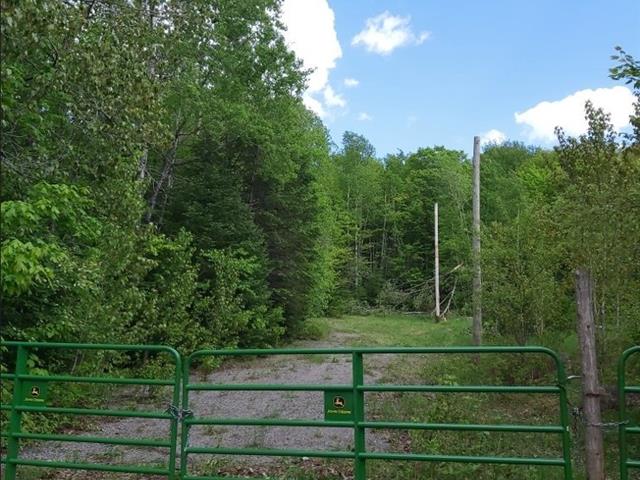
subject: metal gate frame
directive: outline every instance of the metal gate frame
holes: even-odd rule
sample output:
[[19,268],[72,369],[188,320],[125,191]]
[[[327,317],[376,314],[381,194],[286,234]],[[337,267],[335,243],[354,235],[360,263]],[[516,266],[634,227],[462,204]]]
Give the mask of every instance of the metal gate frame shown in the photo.
[[[5,465],[4,480],[16,480],[17,466],[26,466],[141,474],[150,474],[166,476],[170,480],[177,479],[176,470],[176,460],[178,429],[178,417],[172,409],[166,412],[133,410],[120,410],[55,407],[25,404],[24,388],[29,382],[109,384],[118,385],[152,385],[173,387],[172,404],[177,407],[180,403],[180,390],[182,370],[182,358],[175,349],[166,346],[62,343],[2,341],[0,346],[17,349],[15,373],[0,373],[0,379],[13,382],[13,392],[11,404],[0,404],[0,409],[10,412],[9,430],[1,432],[2,437],[7,438],[7,455],[0,462]],[[98,350],[109,351],[146,352],[166,353],[172,358],[174,367],[173,380],[166,380],[142,378],[88,377],[68,375],[30,375],[27,365],[29,354],[34,349]],[[103,437],[26,433],[21,431],[21,419],[23,412],[32,412],[77,415],[162,419],[170,421],[169,438],[165,440]],[[167,468],[156,468],[130,465],[114,465],[60,461],[46,461],[21,459],[19,449],[20,439],[29,439],[45,441],[83,442],[142,447],[160,447],[169,449]]]
[[[222,480],[226,477],[194,476],[188,473],[188,455],[210,454],[227,455],[250,455],[354,459],[354,480],[365,480],[366,460],[401,460],[434,462],[479,463],[554,466],[562,467],[565,480],[572,480],[572,468],[570,446],[570,427],[566,389],[566,378],[564,366],[557,353],[545,347],[432,347],[428,348],[361,348],[339,349],[296,349],[200,350],[189,355],[184,362],[182,407],[186,412],[189,407],[189,393],[193,391],[311,391],[344,390],[353,393],[355,419],[344,421],[277,419],[253,418],[222,418],[200,417],[195,412],[183,421],[181,448],[181,479],[186,480]],[[559,425],[532,425],[446,424],[382,421],[365,421],[364,392],[449,392],[555,394],[559,396]],[[488,353],[517,353],[542,354],[551,358],[556,368],[557,384],[544,386],[422,385],[364,384],[363,357],[369,354],[484,354]],[[521,432],[552,433],[561,435],[562,458],[512,457],[440,455],[366,452],[365,433],[367,429],[401,429],[493,432]],[[190,371],[194,361],[203,357],[224,357],[290,355],[317,355],[348,355],[352,356],[352,383],[347,385],[253,384],[226,384],[192,383],[190,379]],[[316,451],[256,448],[194,447],[189,446],[189,429],[194,425],[268,426],[352,428],[354,435],[354,451]]]
[[640,394],[640,385],[626,385],[626,367],[628,359],[635,354],[640,354],[640,346],[636,346],[626,350],[620,357],[618,365],[618,387],[619,409],[619,439],[620,461],[620,476],[621,480],[629,480],[629,469],[640,469],[640,459],[634,460],[629,458],[628,453],[627,434],[640,434],[640,425],[631,425],[626,409],[626,394],[631,393]]

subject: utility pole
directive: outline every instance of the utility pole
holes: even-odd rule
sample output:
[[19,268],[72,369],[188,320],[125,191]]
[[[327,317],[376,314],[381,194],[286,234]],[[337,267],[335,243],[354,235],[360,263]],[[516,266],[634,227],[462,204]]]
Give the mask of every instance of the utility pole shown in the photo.
[[474,136],[473,159],[473,245],[473,263],[474,267],[473,288],[473,344],[477,346],[482,345],[482,308],[481,299],[482,291],[481,268],[480,218],[480,136]]
[[434,230],[435,264],[435,313],[436,321],[440,321],[440,296],[439,261],[439,230],[438,207],[437,201],[434,205]]

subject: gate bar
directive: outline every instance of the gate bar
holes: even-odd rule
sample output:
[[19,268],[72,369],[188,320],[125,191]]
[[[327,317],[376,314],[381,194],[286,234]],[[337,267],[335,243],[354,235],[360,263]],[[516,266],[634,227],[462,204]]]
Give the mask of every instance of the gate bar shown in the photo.
[[[403,422],[364,421],[360,423],[363,428],[378,429],[411,429],[434,430],[465,431],[487,431],[533,433],[563,433],[563,428],[558,425],[503,425],[481,424],[459,424]],[[348,421],[297,420],[287,419],[235,418],[208,418],[196,419],[185,419],[185,423],[192,425],[225,425],[248,426],[273,426],[296,427],[320,427],[351,428],[353,424]]]
[[[123,438],[109,438],[89,436],[75,435],[43,434],[27,433],[14,433],[13,437],[20,439],[25,439],[82,443],[94,443],[133,446],[161,447],[170,448],[172,443],[162,440]],[[7,432],[1,432],[0,437],[8,437],[11,435]]]
[[629,420],[626,409],[626,394],[631,393],[640,394],[640,386],[626,386],[626,365],[628,358],[635,354],[640,354],[640,346],[635,346],[624,351],[619,360],[618,367],[618,386],[619,408],[619,435],[620,475],[621,480],[629,480],[629,469],[640,469],[640,461],[633,460],[629,459],[627,439],[627,434],[640,434],[640,427],[630,427],[626,425]]
[[[15,372],[1,375],[0,379],[13,381],[13,397],[10,405],[1,404],[0,409],[10,411],[9,431],[2,432],[2,436],[7,438],[7,455],[0,462],[5,465],[5,480],[16,480],[17,466],[27,466],[154,475],[161,475],[175,480],[177,445],[178,419],[174,416],[164,412],[63,407],[49,407],[45,405],[23,405],[23,387],[26,381],[39,381],[69,383],[116,384],[125,385],[152,385],[173,386],[172,404],[178,406],[180,402],[180,386],[182,370],[182,359],[176,350],[167,346],[151,345],[95,344],[6,341],[1,341],[0,346],[5,347],[15,347],[17,351]],[[173,380],[133,378],[91,377],[64,375],[33,375],[28,373],[27,362],[29,351],[36,349],[97,350],[135,352],[152,352],[169,354],[173,361],[174,369]],[[143,418],[169,420],[169,440],[119,438],[67,435],[39,434],[21,431],[21,419],[23,412],[31,412],[47,414],[59,414]],[[22,439],[50,441],[78,442],[168,448],[168,464],[166,468],[156,468],[132,465],[113,465],[59,461],[47,461],[24,459],[19,459],[19,442]]]
[[[566,389],[567,380],[564,367],[557,353],[545,347],[398,347],[386,348],[268,349],[226,350],[200,350],[190,355],[184,363],[183,386],[183,409],[189,410],[189,391],[323,391],[337,389],[353,391],[353,401],[354,419],[349,421],[328,421],[297,419],[273,419],[193,417],[185,419],[182,434],[181,474],[184,479],[216,479],[224,477],[194,476],[187,474],[187,459],[189,454],[209,454],[344,458],[354,458],[354,478],[361,480],[365,479],[365,463],[366,459],[508,464],[550,466],[563,466],[564,480],[572,480],[570,441],[570,428]],[[395,392],[399,391],[414,392],[461,392],[545,394],[555,394],[559,398],[560,425],[511,425],[439,424],[404,422],[372,422],[364,420],[364,392]],[[511,353],[538,353],[551,357],[555,367],[557,379],[556,384],[544,386],[410,385],[365,385],[363,375],[363,355],[368,354],[435,354]],[[366,429],[390,428],[463,431],[488,431],[550,433],[560,434],[562,441],[562,458],[514,457],[448,455],[435,455],[367,452],[364,441]],[[264,384],[241,384],[189,383],[189,372],[193,361],[204,356],[244,356],[309,355],[349,355],[352,359],[352,385]],[[354,452],[292,450],[265,448],[188,447],[188,431],[192,425],[221,425],[352,428],[354,432]]]

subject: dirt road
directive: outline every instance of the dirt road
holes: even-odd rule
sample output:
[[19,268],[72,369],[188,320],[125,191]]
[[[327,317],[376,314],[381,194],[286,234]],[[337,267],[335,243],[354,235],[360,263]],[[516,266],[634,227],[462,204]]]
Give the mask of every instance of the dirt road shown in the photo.
[[[331,355],[305,355],[301,356],[273,356],[230,361],[211,373],[197,372],[196,380],[211,383],[345,384],[351,383],[351,360],[349,356]],[[353,446],[353,431],[349,429],[292,427],[256,427],[194,426],[190,432],[188,445],[239,448],[268,448],[314,450],[350,450]],[[189,408],[199,417],[323,419],[323,392],[192,392]],[[60,460],[117,464],[157,465],[166,463],[167,450],[162,448],[139,448],[89,443],[43,442],[38,445],[25,448],[22,455],[27,458],[43,460]],[[136,438],[168,438],[167,422],[144,419],[115,418],[111,419],[97,418],[80,432],[67,432],[82,435]],[[235,470],[251,469],[258,472],[277,469],[284,459],[269,457],[234,457],[232,463],[226,456],[196,455],[190,457],[189,466],[190,471],[224,470],[226,465]],[[123,408],[156,409],[162,407],[162,402],[142,397],[129,389],[127,395],[110,401],[106,408]],[[294,346],[316,348],[350,346],[358,337],[354,335],[334,333],[327,340],[299,343]],[[390,358],[381,356],[373,358],[365,363],[365,378],[367,382],[375,382],[381,378]],[[367,435],[367,448],[373,451],[387,449],[389,440],[386,433],[374,431]],[[96,475],[78,472],[49,478],[103,478]]]

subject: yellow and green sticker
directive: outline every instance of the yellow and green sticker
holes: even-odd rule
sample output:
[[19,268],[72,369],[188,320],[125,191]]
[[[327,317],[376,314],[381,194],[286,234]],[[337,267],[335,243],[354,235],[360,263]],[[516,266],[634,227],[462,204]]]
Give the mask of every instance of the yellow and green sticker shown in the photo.
[[48,392],[48,381],[33,380],[35,381],[27,381],[23,382],[22,392],[22,398],[23,402],[28,403],[42,404],[46,403]]
[[325,420],[330,421],[351,421],[354,419],[353,404],[353,391],[349,390],[328,390],[324,392],[324,412]]

